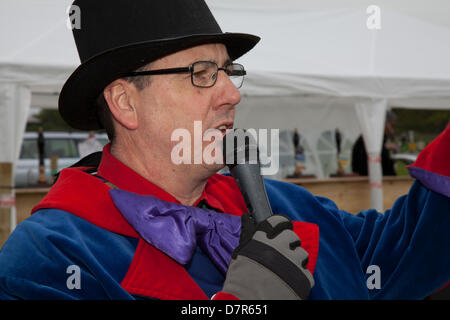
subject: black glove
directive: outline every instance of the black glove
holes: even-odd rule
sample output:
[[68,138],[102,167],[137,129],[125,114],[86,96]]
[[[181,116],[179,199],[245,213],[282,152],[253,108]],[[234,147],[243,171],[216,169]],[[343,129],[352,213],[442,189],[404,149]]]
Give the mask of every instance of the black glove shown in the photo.
[[301,246],[300,240],[293,230],[292,221],[285,215],[274,215],[257,225],[249,214],[243,214],[242,219],[242,228],[239,246],[234,250],[224,284],[223,291],[232,294],[242,300],[291,300],[306,299],[314,283],[312,275],[306,268],[308,261],[308,254]]

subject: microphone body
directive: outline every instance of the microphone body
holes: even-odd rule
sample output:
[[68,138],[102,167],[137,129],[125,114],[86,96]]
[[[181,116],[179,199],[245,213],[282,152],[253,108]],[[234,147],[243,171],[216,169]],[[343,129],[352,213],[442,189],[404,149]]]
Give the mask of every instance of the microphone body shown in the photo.
[[238,164],[229,170],[236,181],[242,194],[249,212],[253,217],[257,223],[262,222],[273,214],[266,191],[263,179],[260,173],[260,166],[253,164]]
[[[246,139],[236,139],[235,132],[231,131],[226,135],[234,135],[234,141],[233,148],[231,149],[225,145],[230,143],[231,139],[226,137],[223,140],[223,152],[226,165],[229,167],[231,174],[237,183],[242,194],[248,210],[257,223],[262,222],[273,214],[267,194],[261,172],[256,141],[250,136]],[[256,152],[256,160],[250,162],[249,155],[252,150]],[[229,161],[231,156],[233,156],[233,161]],[[237,141],[241,141],[240,145]]]

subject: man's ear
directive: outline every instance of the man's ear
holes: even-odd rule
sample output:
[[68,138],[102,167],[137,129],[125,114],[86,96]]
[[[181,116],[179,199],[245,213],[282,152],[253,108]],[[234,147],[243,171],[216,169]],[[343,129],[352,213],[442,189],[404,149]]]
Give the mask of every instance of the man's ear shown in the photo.
[[113,116],[121,125],[130,130],[135,130],[138,126],[138,122],[137,111],[133,105],[134,97],[138,93],[135,87],[123,79],[117,79],[111,83],[105,88],[103,93],[106,101]]

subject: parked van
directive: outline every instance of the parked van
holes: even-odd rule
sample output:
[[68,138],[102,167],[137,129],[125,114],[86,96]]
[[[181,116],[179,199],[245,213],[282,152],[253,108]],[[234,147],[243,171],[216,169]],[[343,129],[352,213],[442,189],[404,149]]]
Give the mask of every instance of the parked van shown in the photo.
[[[70,166],[80,160],[80,154],[78,145],[88,138],[88,133],[45,132],[44,131],[45,146],[44,165],[45,163],[45,174],[47,181],[51,182],[51,175],[50,160],[53,155],[58,155],[58,171]],[[15,174],[15,187],[24,187],[36,184],[39,176],[39,158],[37,140],[38,136],[38,132],[27,132],[24,135],[21,151]],[[97,139],[103,146],[107,143],[108,139],[106,134],[96,134]]]

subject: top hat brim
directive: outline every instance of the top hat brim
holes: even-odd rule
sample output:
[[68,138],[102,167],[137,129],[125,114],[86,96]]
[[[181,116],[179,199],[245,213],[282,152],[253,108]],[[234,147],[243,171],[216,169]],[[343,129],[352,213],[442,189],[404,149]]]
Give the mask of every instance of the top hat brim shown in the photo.
[[103,129],[98,119],[97,114],[96,100],[106,86],[123,75],[160,58],[172,53],[195,46],[210,43],[222,43],[226,45],[230,59],[235,60],[250,50],[256,45],[260,38],[254,35],[239,33],[222,33],[218,34],[205,34],[138,43],[106,51],[91,58],[83,63],[73,72],[64,85],[60,93],[58,105],[59,111],[63,119],[73,128],[83,130],[92,130]]

